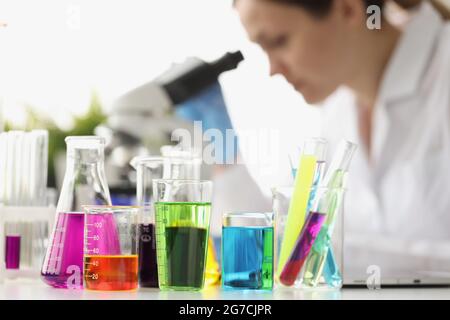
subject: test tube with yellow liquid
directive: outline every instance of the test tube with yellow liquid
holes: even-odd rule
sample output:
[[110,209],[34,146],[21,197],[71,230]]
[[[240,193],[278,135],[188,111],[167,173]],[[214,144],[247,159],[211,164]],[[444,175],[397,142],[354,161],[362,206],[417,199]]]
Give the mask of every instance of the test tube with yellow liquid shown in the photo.
[[279,255],[276,273],[276,278],[278,279],[295,245],[297,239],[303,227],[306,218],[309,200],[315,177],[316,177],[318,172],[323,171],[325,160],[327,141],[321,138],[312,138],[305,141],[303,147],[294,181],[294,189],[289,207],[287,219]]

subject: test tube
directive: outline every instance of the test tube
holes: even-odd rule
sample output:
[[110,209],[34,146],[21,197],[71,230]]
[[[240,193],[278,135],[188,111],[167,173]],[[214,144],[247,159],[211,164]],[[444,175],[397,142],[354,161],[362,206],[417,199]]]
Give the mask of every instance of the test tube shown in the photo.
[[7,133],[3,132],[1,133],[0,134],[0,203],[5,203],[6,199],[6,180],[7,160],[7,155],[8,157],[7,148]]
[[48,169],[48,131],[44,130],[34,130],[30,132],[30,154],[29,181],[29,191],[28,195],[30,204],[37,206],[43,206],[47,205],[46,200],[47,181]]
[[297,239],[304,225],[312,187],[314,183],[314,179],[319,167],[319,171],[323,169],[327,144],[327,140],[320,138],[312,138],[306,140],[303,146],[302,152],[295,179],[294,186],[294,190],[289,207],[286,225],[281,247],[276,275],[279,277],[295,245]]
[[23,198],[22,187],[21,189],[22,183],[22,177],[24,170],[22,158],[23,158],[23,147],[24,141],[26,134],[22,131],[15,131],[14,156],[14,177],[13,175],[14,183],[14,193],[15,195],[13,205],[17,206],[22,204]]
[[6,167],[5,184],[5,197],[4,201],[5,205],[14,205],[16,201],[16,195],[14,186],[15,184],[14,174],[15,162],[14,164],[15,158],[15,143],[16,143],[15,139],[17,131],[9,131],[6,138],[7,142],[6,141],[7,147],[6,145],[7,151]]
[[344,192],[346,185],[346,179],[351,161],[356,150],[357,146],[349,141],[342,141],[339,146],[336,154],[332,161],[323,181],[322,186],[335,189],[335,193],[328,195],[327,201],[329,204],[327,211],[327,217],[317,238],[314,247],[310,252],[306,262],[303,278],[303,283],[307,286],[316,287],[319,283],[320,277],[323,275],[328,285],[332,287],[338,287],[342,285],[342,278],[331,247],[331,241],[334,229],[335,222],[341,206],[338,202],[342,201],[343,195],[339,196],[338,192]]
[[19,179],[19,183],[17,187],[19,191],[19,196],[17,205],[24,206],[31,205],[30,200],[30,181],[32,177],[30,174],[30,170],[31,164],[30,162],[32,154],[30,148],[31,142],[31,138],[30,133],[26,132],[23,136],[21,143],[17,148],[20,150],[20,157],[21,158],[17,159],[18,163],[18,169],[19,173],[17,177]]
[[21,237],[17,230],[17,223],[6,223],[4,227],[5,227],[5,255],[4,259],[6,269],[19,269],[20,265],[21,257]]

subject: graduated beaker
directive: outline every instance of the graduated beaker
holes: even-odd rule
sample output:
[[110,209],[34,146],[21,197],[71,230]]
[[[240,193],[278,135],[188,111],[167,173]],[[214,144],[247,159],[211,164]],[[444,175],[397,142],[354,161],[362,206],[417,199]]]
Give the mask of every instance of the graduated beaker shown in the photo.
[[[201,174],[204,173],[201,166],[202,160],[201,150],[190,147],[184,147],[179,145],[175,146],[168,145],[161,147],[161,154],[165,157],[173,159],[183,159],[181,163],[174,163],[172,171],[174,173],[169,179],[201,179]],[[216,255],[221,253],[216,252],[214,242],[212,237],[210,234],[208,242],[207,261],[205,275],[205,286],[215,286],[220,284],[221,274],[220,266]]]
[[212,182],[204,180],[154,180],[156,223],[156,232],[157,254],[159,286],[161,290],[201,290],[204,285],[206,260],[211,210]]
[[82,205],[111,205],[111,200],[104,170],[104,147],[105,141],[102,137],[90,136],[72,136],[66,138],[67,150],[66,171],[56,211],[56,219],[41,271],[41,278],[48,284],[57,288],[82,288],[83,254],[84,216]]
[[138,289],[138,268],[137,235],[139,207],[126,206],[85,206],[84,251],[84,274],[85,288],[89,290],[115,291],[130,290]]
[[136,169],[137,175],[137,203],[142,209],[139,224],[139,283],[141,287],[159,287],[158,278],[156,256],[155,221],[154,214],[153,180],[157,179],[198,179],[200,171],[201,159],[193,157],[179,158],[174,157],[144,156],[133,158],[131,165]]

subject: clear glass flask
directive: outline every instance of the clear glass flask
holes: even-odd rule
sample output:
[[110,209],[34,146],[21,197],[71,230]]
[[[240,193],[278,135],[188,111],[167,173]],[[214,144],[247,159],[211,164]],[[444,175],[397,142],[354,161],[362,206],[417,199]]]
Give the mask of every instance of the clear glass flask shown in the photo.
[[41,276],[44,282],[55,288],[61,288],[78,289],[83,287],[83,249],[84,227],[84,215],[82,205],[111,205],[111,200],[104,169],[104,149],[105,141],[102,137],[90,136],[70,136],[65,139],[67,145],[66,170],[62,187],[56,210],[56,219],[41,271]]

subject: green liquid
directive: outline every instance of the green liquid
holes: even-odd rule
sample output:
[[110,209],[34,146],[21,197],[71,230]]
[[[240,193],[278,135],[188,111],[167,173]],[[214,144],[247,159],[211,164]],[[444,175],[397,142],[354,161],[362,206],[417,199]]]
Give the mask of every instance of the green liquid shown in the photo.
[[192,287],[199,288],[203,287],[207,240],[207,230],[198,228],[188,227],[166,227],[166,238],[167,252],[168,286],[185,287]]
[[159,285],[161,289],[190,290],[198,290],[203,288],[205,271],[207,249],[208,243],[208,232],[210,213],[210,203],[174,203],[160,202],[155,204],[157,237],[156,235],[157,249],[158,269]]

